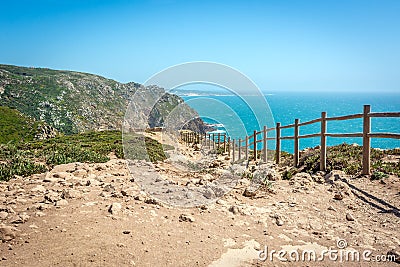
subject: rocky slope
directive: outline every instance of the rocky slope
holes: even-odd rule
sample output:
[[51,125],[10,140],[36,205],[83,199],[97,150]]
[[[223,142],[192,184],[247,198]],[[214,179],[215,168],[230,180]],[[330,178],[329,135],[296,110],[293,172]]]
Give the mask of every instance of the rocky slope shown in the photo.
[[0,65],[0,105],[14,108],[38,121],[44,121],[49,125],[61,132],[68,134],[93,130],[120,129],[127,105],[134,94],[139,90],[146,92],[145,97],[150,97],[156,95],[163,95],[157,106],[147,116],[143,115],[150,127],[162,126],[164,116],[183,101],[180,97],[170,94],[164,94],[164,90],[156,86],[145,87],[140,84],[131,82],[125,84],[93,74],[69,71],[62,71],[39,68],[31,68],[6,65]]

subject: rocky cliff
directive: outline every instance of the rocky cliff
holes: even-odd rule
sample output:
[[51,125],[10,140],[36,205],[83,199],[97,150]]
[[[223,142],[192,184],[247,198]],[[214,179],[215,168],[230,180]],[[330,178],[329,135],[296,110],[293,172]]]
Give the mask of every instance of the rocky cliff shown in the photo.
[[163,126],[163,116],[183,101],[180,97],[170,94],[164,94],[164,90],[156,86],[145,87],[137,83],[122,83],[96,75],[85,73],[69,71],[62,71],[40,68],[31,68],[6,65],[0,65],[0,105],[14,108],[38,121],[43,121],[61,132],[68,134],[93,130],[103,130],[120,129],[128,103],[137,90],[146,91],[148,95],[163,95],[157,106],[153,108],[149,116],[143,115],[150,127],[156,127]]

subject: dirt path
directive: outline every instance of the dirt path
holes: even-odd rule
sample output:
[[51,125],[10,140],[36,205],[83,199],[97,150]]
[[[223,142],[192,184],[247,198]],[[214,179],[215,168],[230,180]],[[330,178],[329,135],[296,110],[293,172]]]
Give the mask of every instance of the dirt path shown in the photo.
[[[400,205],[400,178],[390,176],[384,183],[363,178],[350,178],[339,172],[317,177],[302,173],[295,175],[291,181],[278,180],[249,197],[242,195],[251,182],[245,178],[240,179],[234,189],[216,202],[194,208],[180,208],[164,205],[141,190],[136,180],[154,174],[152,170],[146,172],[141,170],[131,178],[125,160],[113,159],[106,163],[92,164],[74,163],[56,166],[51,172],[0,183],[0,237],[3,241],[0,245],[0,266],[272,266],[399,266],[392,262],[342,262],[329,260],[327,255],[324,262],[282,262],[275,256],[272,261],[259,261],[259,251],[268,246],[268,259],[272,250],[312,250],[319,254],[322,250],[337,249],[337,240],[348,243],[342,251],[359,251],[371,250],[372,256],[385,255],[391,250],[399,252],[400,244]],[[197,173],[190,177],[183,177],[175,185],[194,187],[200,180]],[[176,177],[176,171],[165,162],[158,165],[155,172],[172,174],[166,178]],[[143,167],[145,163],[138,161],[136,165]]]

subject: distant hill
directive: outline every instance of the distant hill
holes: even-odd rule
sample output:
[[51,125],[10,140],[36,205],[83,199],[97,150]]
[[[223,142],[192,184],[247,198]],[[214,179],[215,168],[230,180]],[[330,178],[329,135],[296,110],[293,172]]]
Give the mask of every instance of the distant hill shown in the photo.
[[[137,90],[141,90],[158,95],[164,90],[156,86],[143,87],[145,86],[133,82],[125,84],[93,74],[70,71],[63,71],[40,68],[21,67],[8,65],[0,65],[0,105],[15,109],[39,122],[43,121],[63,133],[68,134],[83,132],[91,130],[109,130],[120,129],[128,102]],[[161,104],[152,111],[148,122],[150,127],[162,126],[163,120],[160,115],[166,114],[184,100],[174,94],[166,94],[163,98]]]

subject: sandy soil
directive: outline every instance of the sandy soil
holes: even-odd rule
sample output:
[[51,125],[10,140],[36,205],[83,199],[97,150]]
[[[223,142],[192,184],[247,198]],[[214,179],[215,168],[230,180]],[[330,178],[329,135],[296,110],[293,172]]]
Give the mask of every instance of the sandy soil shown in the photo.
[[[143,181],[151,181],[155,187],[160,182],[163,186],[161,192],[172,195],[171,200],[178,195],[183,199],[199,199],[195,192],[202,192],[216,180],[226,174],[229,167],[225,158],[215,159],[220,165],[201,172],[178,167],[170,161],[160,163],[155,167],[141,161],[129,162],[114,158],[108,162],[95,164],[75,163],[57,166],[50,172],[0,183],[0,246],[0,266],[400,266],[393,262],[376,262],[374,257],[393,251],[398,253],[400,248],[400,178],[391,176],[383,181],[372,181],[367,178],[352,178],[339,171],[313,176],[303,173],[297,174],[293,179],[272,181],[251,194],[245,193],[252,183],[246,178],[239,178],[233,189],[217,200],[202,199],[207,203],[188,208],[164,204],[156,194],[148,195],[143,189]],[[360,252],[361,261],[331,260],[326,253],[324,261],[296,261],[287,254],[282,257],[290,262],[280,261],[276,252],[270,261],[271,250],[299,251],[300,257],[303,250],[315,251],[318,258],[323,250],[338,250],[338,254],[351,251]],[[186,156],[199,158],[196,151],[186,148]],[[362,259],[362,252],[371,251],[368,262]],[[183,188],[183,191],[176,190],[164,191],[169,185]],[[137,170],[131,177],[128,165]],[[188,188],[202,188],[190,194]],[[268,257],[265,261],[259,259],[259,255]],[[154,177],[161,177],[157,183]],[[267,253],[260,253],[267,248]]]

